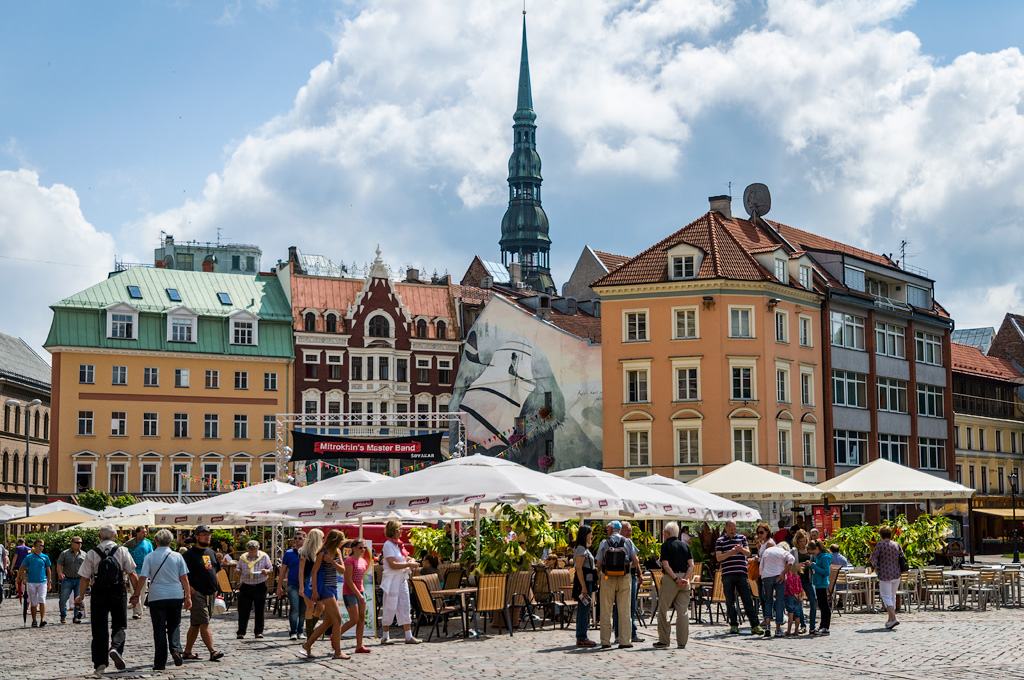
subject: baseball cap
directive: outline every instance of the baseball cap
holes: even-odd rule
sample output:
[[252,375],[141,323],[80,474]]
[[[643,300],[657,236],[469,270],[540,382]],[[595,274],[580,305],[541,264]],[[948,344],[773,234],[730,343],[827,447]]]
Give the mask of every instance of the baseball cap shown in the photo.
[[608,525],[609,529],[616,530],[621,530],[622,526],[621,522],[617,521],[618,520],[614,520],[608,523]]
[[212,533],[209,527],[205,525],[200,525],[194,531],[194,536],[202,533]]

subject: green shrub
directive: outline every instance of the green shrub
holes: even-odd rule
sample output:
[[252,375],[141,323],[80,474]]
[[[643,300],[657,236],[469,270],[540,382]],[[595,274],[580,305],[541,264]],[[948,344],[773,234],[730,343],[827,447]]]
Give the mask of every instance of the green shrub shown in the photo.
[[121,508],[127,507],[135,504],[138,502],[132,495],[128,494],[123,495],[119,496],[113,500],[112,504],[114,507]]
[[31,547],[37,538],[42,538],[44,542],[44,554],[49,556],[54,565],[61,552],[70,548],[73,536],[79,536],[83,539],[82,550],[87,551],[99,545],[98,530],[94,529],[83,529],[72,531],[53,531],[32,533],[24,535],[27,546]]
[[82,507],[96,511],[104,511],[109,506],[113,504],[112,498],[109,493],[92,489],[88,489],[78,494],[77,498],[78,504]]

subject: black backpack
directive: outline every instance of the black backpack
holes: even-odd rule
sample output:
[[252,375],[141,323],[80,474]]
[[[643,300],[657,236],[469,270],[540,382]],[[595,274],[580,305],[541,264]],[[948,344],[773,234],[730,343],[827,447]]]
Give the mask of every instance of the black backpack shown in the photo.
[[115,545],[105,552],[98,546],[93,549],[100,558],[92,582],[92,588],[107,593],[114,593],[125,590],[125,576],[121,566],[114,556],[120,547]]
[[[628,561],[625,546],[625,539],[617,534],[607,539],[607,544],[603,558],[602,564],[603,570],[606,576],[622,576],[628,573]],[[613,538],[618,540],[613,542]]]

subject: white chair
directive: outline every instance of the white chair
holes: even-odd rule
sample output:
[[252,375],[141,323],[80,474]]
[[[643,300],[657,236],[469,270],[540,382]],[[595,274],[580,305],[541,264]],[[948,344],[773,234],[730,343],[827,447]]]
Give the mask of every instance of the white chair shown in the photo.
[[978,604],[981,610],[985,610],[989,600],[993,600],[999,609],[1000,603],[1000,595],[1002,587],[999,570],[991,569],[981,569],[974,578],[969,581],[967,587],[968,597],[973,596],[974,601]]

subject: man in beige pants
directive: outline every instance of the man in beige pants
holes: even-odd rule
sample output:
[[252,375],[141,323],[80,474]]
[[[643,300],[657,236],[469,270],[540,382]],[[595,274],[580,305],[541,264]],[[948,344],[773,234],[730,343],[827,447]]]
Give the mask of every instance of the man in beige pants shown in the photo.
[[[618,607],[618,618],[619,648],[631,648],[633,644],[628,642],[631,638],[631,602],[632,580],[630,573],[630,566],[639,567],[638,550],[630,539],[622,537],[620,533],[622,526],[618,520],[607,523],[609,534],[600,544],[596,557],[596,563],[601,576],[600,595],[600,636],[602,648],[609,648],[611,644],[612,613],[614,604]],[[612,570],[613,562],[619,562],[624,571]],[[625,555],[621,555],[619,551],[624,551]]]
[[664,575],[661,582],[658,606],[658,640],[653,646],[660,649],[669,647],[670,625],[668,618],[669,609],[674,607],[676,614],[676,640],[678,649],[684,649],[688,639],[688,625],[690,590],[690,580],[693,576],[694,564],[688,545],[678,538],[679,528],[677,523],[671,522],[665,526],[660,557]]

